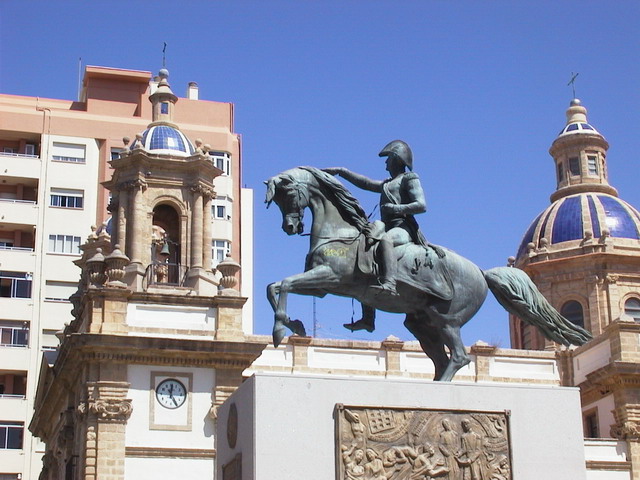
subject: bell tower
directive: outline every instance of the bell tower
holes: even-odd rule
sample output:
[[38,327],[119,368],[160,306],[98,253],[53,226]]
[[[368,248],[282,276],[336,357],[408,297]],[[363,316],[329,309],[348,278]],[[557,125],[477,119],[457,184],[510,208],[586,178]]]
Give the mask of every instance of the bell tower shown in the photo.
[[[267,345],[248,340],[242,309],[247,301],[236,288],[236,276],[242,267],[228,255],[212,268],[212,229],[212,205],[215,178],[224,192],[225,183],[240,184],[239,178],[216,179],[224,172],[213,162],[226,154],[228,159],[238,137],[232,132],[232,104],[185,100],[185,116],[201,107],[212,120],[205,132],[219,151],[209,154],[209,146],[196,139],[194,147],[173,120],[178,99],[169,88],[167,70],[161,70],[156,90],[151,92],[152,118],[146,129],[131,142],[125,139],[125,148],[111,162],[113,177],[103,184],[111,194],[111,222],[94,231],[81,247],[82,257],[74,262],[82,270],[77,291],[71,298],[74,320],[59,333],[61,344],[54,358],[43,366],[30,430],[45,442],[46,449],[42,479],[77,478],[91,479],[160,478],[165,474],[169,464],[174,471],[189,472],[190,478],[215,478],[217,410],[243,381],[243,374]],[[240,239],[236,237],[235,252],[241,253]]]
[[114,170],[112,179],[102,184],[113,194],[111,203],[113,244],[119,244],[131,261],[126,268],[125,283],[136,292],[154,286],[193,289],[197,295],[215,295],[219,283],[212,272],[211,235],[211,204],[215,195],[213,180],[223,172],[213,164],[208,154],[208,146],[197,140],[195,148],[172,120],[177,100],[168,83],[168,71],[162,69],[156,91],[148,97],[152,104],[153,120],[143,133],[136,135],[135,140],[122,151],[119,157],[110,162]]

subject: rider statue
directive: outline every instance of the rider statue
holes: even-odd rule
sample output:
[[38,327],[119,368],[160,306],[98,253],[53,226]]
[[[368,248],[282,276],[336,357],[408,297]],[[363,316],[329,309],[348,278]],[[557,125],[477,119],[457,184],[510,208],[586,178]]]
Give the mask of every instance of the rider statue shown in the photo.
[[[384,180],[374,180],[341,167],[325,168],[325,172],[342,177],[361,189],[380,193],[380,214],[386,230],[377,237],[370,228],[364,232],[369,242],[378,242],[377,257],[380,266],[379,285],[370,287],[378,291],[378,295],[394,296],[398,295],[396,288],[397,262],[394,252],[394,247],[412,242],[427,247],[427,243],[413,215],[426,212],[425,196],[418,175],[413,172],[413,159],[412,152],[408,144],[400,140],[394,140],[385,146],[378,155],[386,158],[386,169],[391,177]],[[362,303],[363,319],[343,326],[352,331],[365,329],[371,333],[375,327],[375,309]]]

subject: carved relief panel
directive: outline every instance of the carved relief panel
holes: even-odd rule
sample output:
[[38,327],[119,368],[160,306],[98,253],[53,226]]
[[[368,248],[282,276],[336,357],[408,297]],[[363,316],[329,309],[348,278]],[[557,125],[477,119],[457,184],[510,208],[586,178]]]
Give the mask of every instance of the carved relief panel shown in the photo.
[[338,404],[335,411],[336,427],[336,479],[344,480],[512,480],[509,429],[509,412],[491,412],[363,407]]

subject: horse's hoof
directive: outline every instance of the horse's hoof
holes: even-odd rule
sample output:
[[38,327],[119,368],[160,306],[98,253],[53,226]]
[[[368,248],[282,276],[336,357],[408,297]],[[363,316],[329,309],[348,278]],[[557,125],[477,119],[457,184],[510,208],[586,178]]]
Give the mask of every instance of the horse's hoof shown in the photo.
[[288,328],[295,334],[305,337],[307,336],[306,331],[306,330],[302,321],[296,319],[291,321],[287,324]]
[[274,328],[272,334],[274,346],[277,347],[279,346],[286,335],[286,329],[281,325],[277,326],[274,326]]

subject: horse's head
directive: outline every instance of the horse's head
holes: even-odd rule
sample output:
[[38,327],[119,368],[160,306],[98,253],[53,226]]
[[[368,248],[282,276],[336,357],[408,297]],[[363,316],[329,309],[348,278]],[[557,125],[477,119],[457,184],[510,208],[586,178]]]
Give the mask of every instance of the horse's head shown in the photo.
[[268,207],[273,202],[279,207],[283,217],[282,229],[289,235],[300,234],[303,232],[304,228],[303,220],[304,210],[308,205],[308,194],[305,185],[296,180],[289,172],[284,172],[271,178],[264,183],[268,186],[265,201]]

